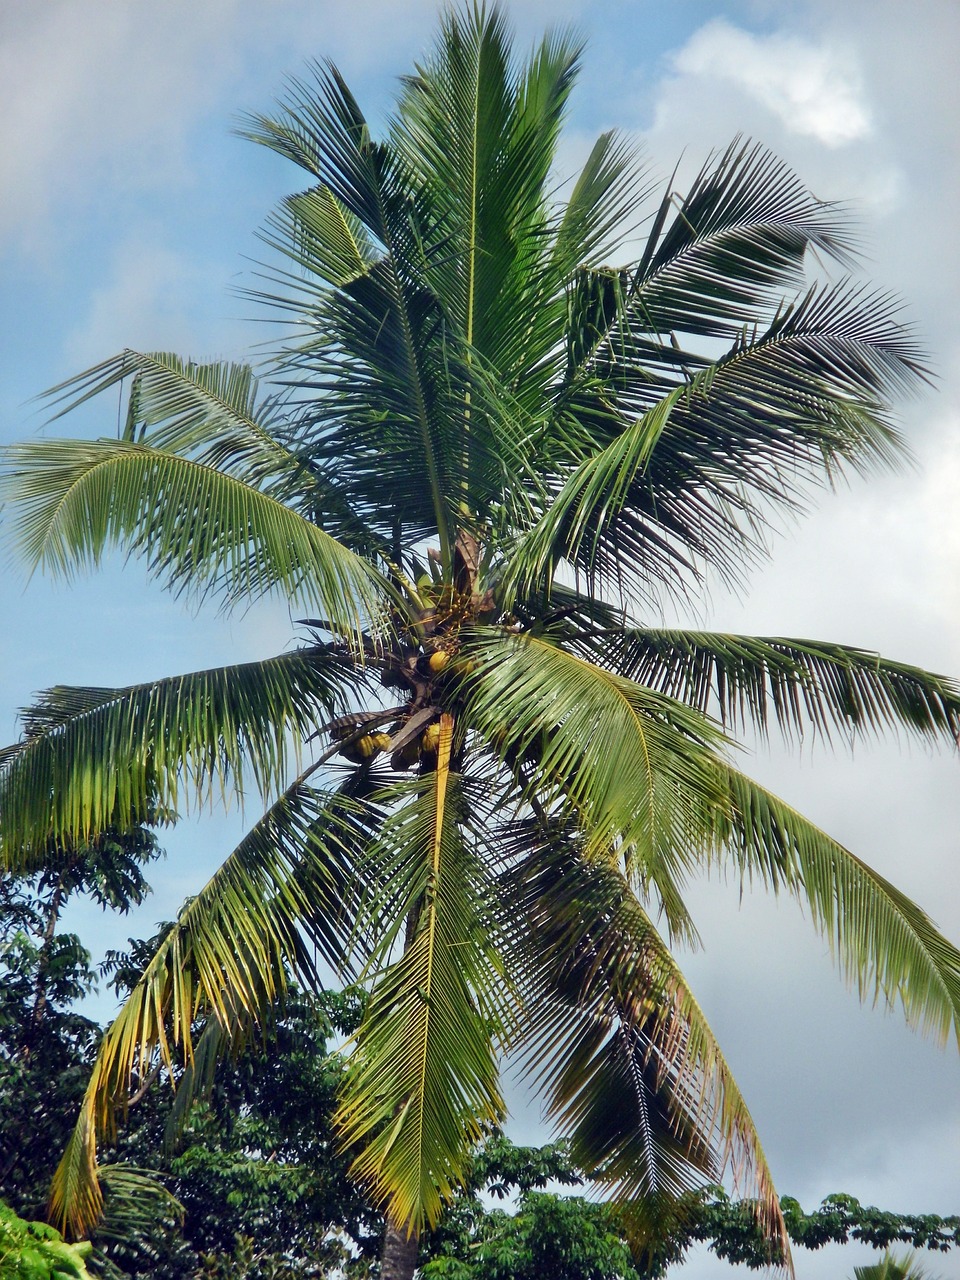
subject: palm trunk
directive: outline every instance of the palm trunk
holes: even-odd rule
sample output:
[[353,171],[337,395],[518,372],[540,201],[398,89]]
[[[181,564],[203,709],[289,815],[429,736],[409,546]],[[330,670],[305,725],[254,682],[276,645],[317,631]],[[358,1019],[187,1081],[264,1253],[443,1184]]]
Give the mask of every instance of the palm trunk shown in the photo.
[[412,1280],[416,1267],[418,1247],[418,1236],[416,1232],[408,1233],[406,1225],[398,1224],[389,1214],[386,1220],[383,1247],[381,1257],[381,1280]]

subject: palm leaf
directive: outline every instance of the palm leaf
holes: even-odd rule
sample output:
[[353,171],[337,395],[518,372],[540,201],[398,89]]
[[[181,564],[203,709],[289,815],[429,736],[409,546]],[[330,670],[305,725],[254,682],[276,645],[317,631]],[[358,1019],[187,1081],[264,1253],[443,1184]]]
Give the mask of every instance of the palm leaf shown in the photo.
[[758,878],[772,890],[785,889],[809,908],[813,922],[829,942],[843,974],[857,984],[861,998],[901,1004],[910,1025],[931,1033],[945,1044],[952,1032],[960,1043],[960,952],[937,931],[927,915],[899,890],[789,806],[735,769],[727,770],[732,803],[729,822],[717,833],[744,879]]
[[[568,97],[579,60],[580,46],[561,34],[544,40],[522,70],[512,60],[503,15],[492,12],[484,23],[451,11],[444,17],[436,50],[409,81],[399,105],[397,138],[418,178],[428,185],[449,237],[445,254],[437,257],[430,274],[452,328],[510,384],[529,361],[529,338],[539,321],[537,305],[563,303],[556,275],[542,269],[548,264],[545,190]],[[537,359],[545,353],[538,343]]]
[[176,1048],[184,1064],[192,1062],[194,1026],[199,1018],[213,1019],[222,1030],[221,1046],[234,1051],[262,1033],[291,973],[306,985],[316,985],[318,956],[339,968],[352,926],[349,909],[359,887],[355,878],[360,850],[379,818],[376,811],[344,796],[326,796],[298,781],[278,800],[180,914],[102,1040],[78,1121],[52,1183],[50,1209],[53,1218],[75,1236],[84,1236],[99,1218],[102,1202],[96,1166],[97,1138],[115,1133],[117,1105],[124,1105],[132,1082],[148,1080],[157,1059],[170,1070]]
[[845,472],[893,466],[905,453],[899,434],[887,422],[881,406],[884,398],[914,385],[924,376],[912,338],[894,320],[890,300],[841,285],[814,291],[794,307],[784,309],[761,334],[742,334],[726,356],[711,363],[657,346],[638,322],[636,333],[624,326],[610,357],[617,382],[588,383],[565,403],[564,413],[580,425],[569,433],[570,469],[553,479],[554,500],[560,499],[587,450],[605,448],[678,384],[688,388],[672,409],[651,455],[620,503],[591,525],[576,562],[592,581],[635,584],[652,596],[656,587],[699,576],[698,563],[710,564],[728,581],[739,582],[742,566],[766,552],[765,534],[775,511],[801,511],[808,486],[834,481]]
[[554,254],[562,265],[563,278],[571,281],[577,268],[597,268],[620,248],[624,227],[635,214],[647,192],[638,156],[628,142],[613,132],[606,132],[598,138],[570,193],[557,225]]
[[506,874],[507,889],[518,904],[516,941],[521,972],[530,976],[525,990],[530,1027],[524,1058],[546,1092],[549,1107],[571,1140],[574,1160],[621,1200],[651,1205],[670,1202],[716,1178],[731,1159],[737,1179],[755,1195],[765,1235],[786,1246],[786,1234],[772,1180],[752,1119],[715,1038],[674,959],[622,877],[611,867],[584,860],[576,832],[561,825],[530,820],[506,829],[506,846],[515,863]]
[[[293,82],[277,119],[250,117],[243,134],[293,160],[314,175],[347,217],[360,253],[370,266],[324,297],[322,306],[312,308],[316,335],[285,355],[288,380],[311,390],[311,403],[304,401],[298,427],[321,463],[335,425],[337,469],[356,514],[382,520],[388,537],[397,521],[414,523],[417,535],[437,531],[447,568],[452,563],[451,496],[459,487],[457,444],[443,415],[443,388],[446,367],[442,346],[434,341],[440,317],[435,298],[423,286],[426,246],[436,239],[434,212],[394,145],[372,142],[368,124],[335,67],[315,68],[316,87]],[[313,222],[312,234],[326,237],[318,251],[317,276],[328,277],[331,259],[343,253],[343,231],[329,219]],[[296,254],[308,247],[294,225]],[[377,463],[371,468],[370,444],[375,443]]]
[[421,797],[404,808],[385,831],[410,908],[404,954],[377,977],[347,1067],[346,1083],[335,1118],[344,1144],[362,1146],[350,1169],[394,1220],[416,1231],[433,1224],[466,1178],[472,1148],[504,1115],[493,1052],[491,992],[495,975],[490,942],[484,938],[474,892],[479,871],[463,841],[457,818],[459,783],[450,771],[453,719],[443,715],[436,771],[424,778]]
[[604,857],[614,847],[634,882],[659,893],[672,931],[691,938],[693,930],[678,889],[686,870],[699,861],[713,837],[716,807],[722,811],[728,801],[715,765],[722,735],[701,713],[598,667],[536,634],[513,635],[476,629],[465,644],[465,651],[477,665],[466,688],[467,717],[499,758],[518,762],[526,778],[526,794],[549,811],[558,805],[575,815],[584,833],[588,856]]
[[536,526],[509,551],[508,566],[504,574],[504,596],[509,599],[511,590],[528,591],[542,581],[551,589],[553,568],[562,561],[593,565],[596,560],[598,542],[606,528],[615,523],[639,478],[648,467],[669,419],[683,392],[678,389],[666,396],[619,434],[605,448],[599,449],[577,467],[567,479]]
[[7,866],[30,865],[48,855],[48,841],[84,842],[112,823],[125,826],[173,811],[192,793],[202,803],[230,790],[242,796],[245,775],[265,796],[285,782],[299,742],[333,711],[343,709],[345,692],[356,685],[357,676],[340,651],[319,646],[297,650],[267,661],[214,669],[118,689],[58,687],[47,692],[35,705],[22,713],[24,733],[20,742],[0,753],[0,843]]
[[344,289],[370,270],[380,256],[363,223],[345,207],[326,186],[318,185],[308,190],[285,198],[278,211],[271,218],[263,238],[268,245],[288,257],[301,272],[307,271],[325,284]]
[[142,353],[128,349],[52,389],[45,397],[58,407],[55,419],[130,378],[131,386],[123,438],[191,459],[261,488],[298,510],[351,548],[373,560],[383,549],[353,512],[335,476],[322,474],[312,459],[296,447],[290,421],[292,408],[286,396],[262,397],[258,380],[249,366],[229,363],[197,363],[169,353]]
[[786,164],[760,145],[736,140],[719,156],[710,156],[682,201],[668,191],[664,197],[664,208],[676,207],[674,218],[657,218],[636,271],[632,303],[647,330],[664,335],[674,331],[718,337],[733,337],[743,324],[755,324],[757,311],[781,290],[798,284],[807,248],[847,265],[853,260],[854,241],[845,209],[813,197]]
[[786,737],[804,733],[805,725],[828,740],[838,728],[846,736],[903,729],[922,737],[960,740],[960,688],[950,679],[852,647],[809,640],[757,637],[686,630],[620,628],[586,637],[582,646],[595,660],[640,683],[710,713],[719,713],[724,724],[736,728],[751,726],[766,735],[772,721]]
[[226,472],[258,479],[288,469],[294,461],[274,434],[278,419],[270,404],[260,402],[258,381],[249,366],[225,362],[197,363],[170,353],[144,353],[128,349],[51,389],[44,398],[57,408],[54,420],[129,379],[134,383],[124,436],[129,441],[145,440],[160,450],[188,455]]
[[175,1221],[182,1223],[186,1209],[167,1188],[155,1171],[123,1163],[101,1166],[98,1177],[105,1194],[104,1212],[96,1231],[96,1248],[101,1249],[104,1242],[114,1242],[128,1246],[132,1240],[146,1238],[163,1222]]
[[146,557],[151,571],[177,591],[196,595],[221,594],[226,608],[273,592],[320,610],[335,622],[341,634],[360,633],[367,618],[376,615],[389,584],[366,562],[311,523],[267,493],[213,467],[139,443],[102,439],[93,442],[47,439],[16,445],[5,451],[7,465],[3,481],[7,504],[14,513],[16,539],[29,564],[68,578],[87,565],[97,565],[108,546],[116,543]]

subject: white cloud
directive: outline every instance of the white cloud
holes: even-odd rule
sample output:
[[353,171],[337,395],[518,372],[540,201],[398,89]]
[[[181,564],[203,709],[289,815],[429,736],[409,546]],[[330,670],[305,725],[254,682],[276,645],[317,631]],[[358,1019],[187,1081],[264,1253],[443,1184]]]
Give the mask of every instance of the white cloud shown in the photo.
[[32,248],[42,243],[52,208],[95,197],[98,186],[158,185],[168,180],[182,169],[185,133],[198,106],[211,100],[231,64],[231,44],[217,39],[218,31],[227,25],[236,0],[211,0],[203,5],[173,0],[152,11],[137,5],[90,6],[75,0],[54,0],[46,5],[25,7],[29,16],[10,24],[0,43],[0,187],[5,193],[0,216],[0,236],[13,236]]
[[871,114],[865,100],[857,63],[850,53],[834,46],[816,44],[788,34],[756,35],[740,29],[720,18],[702,26],[672,60],[677,71],[685,75],[710,77],[733,84],[779,118],[789,131],[815,138],[828,147],[837,147],[866,136],[871,131]]
[[[202,161],[193,153],[198,124],[215,109],[217,137],[225,135],[235,112],[268,104],[263,85],[281,93],[284,75],[299,75],[308,59],[330,57],[341,63],[350,83],[376,72],[374,100],[388,101],[395,88],[387,67],[403,70],[433,35],[437,0],[353,0],[348,17],[340,0],[315,0],[311,3],[264,4],[259,0],[166,0],[158,5],[126,3],[92,4],[87,0],[44,0],[44,4],[5,5],[0,47],[0,250],[8,242],[39,254],[70,231],[64,210],[98,200],[99,191],[156,190],[170,183],[190,182]],[[518,0],[513,18],[523,40],[548,23],[577,15],[583,0]]]
[[229,313],[237,314],[240,305],[229,296],[219,261],[198,259],[164,246],[160,238],[141,228],[114,248],[104,278],[85,298],[85,306],[64,341],[64,364],[70,368],[83,368],[126,346],[141,350],[174,350],[198,356],[205,354],[231,355],[233,346],[245,356],[251,340],[250,326],[239,320],[230,321]]

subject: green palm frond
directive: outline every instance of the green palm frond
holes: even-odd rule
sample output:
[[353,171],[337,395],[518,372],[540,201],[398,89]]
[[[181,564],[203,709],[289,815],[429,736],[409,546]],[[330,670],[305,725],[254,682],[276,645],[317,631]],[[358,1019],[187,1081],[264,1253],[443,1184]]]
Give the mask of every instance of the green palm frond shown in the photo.
[[46,854],[49,841],[83,842],[109,825],[151,820],[154,813],[171,813],[193,796],[202,804],[228,792],[243,796],[244,778],[250,778],[264,797],[286,782],[302,741],[321,718],[343,709],[348,692],[357,685],[357,675],[341,651],[317,646],[285,653],[271,660],[197,672],[119,689],[57,687],[22,713],[23,739],[0,753],[0,843],[7,866],[32,865]]
[[480,871],[465,843],[457,821],[459,780],[450,770],[453,717],[442,717],[436,770],[423,779],[420,798],[405,807],[385,832],[385,839],[395,847],[410,906],[404,954],[377,976],[348,1064],[346,1083],[335,1118],[345,1145],[359,1144],[362,1149],[350,1168],[394,1218],[418,1231],[435,1222],[466,1176],[472,1147],[504,1117],[493,1044],[495,1022],[492,989],[497,970],[490,942],[484,935],[474,891]]
[[335,622],[341,634],[360,634],[368,617],[377,615],[389,584],[365,561],[271,495],[213,467],[139,443],[104,439],[93,441],[47,439],[12,446],[5,451],[4,494],[15,521],[15,535],[27,563],[67,579],[85,566],[98,564],[107,547],[116,543],[146,558],[150,570],[176,591],[201,596],[218,593],[227,607],[276,593],[321,611]]
[[596,562],[598,541],[610,525],[615,524],[637,480],[647,469],[672,412],[684,393],[677,388],[643,414],[604,448],[597,450],[574,470],[531,532],[511,549],[503,580],[504,595],[509,600],[512,589],[523,592],[546,580],[548,589],[552,584],[552,571],[561,562],[585,563],[592,567]]
[[731,1158],[740,1183],[755,1197],[765,1234],[786,1245],[786,1236],[773,1181],[750,1114],[712,1032],[673,957],[620,874],[610,866],[583,860],[580,840],[572,829],[531,820],[508,827],[503,838],[514,863],[505,875],[517,899],[516,942],[530,1027],[523,1056],[572,1142],[575,1160],[621,1200],[651,1203],[674,1199],[710,1180]]
[[52,389],[45,398],[58,408],[55,419],[130,378],[131,384],[123,439],[185,457],[260,488],[295,508],[351,549],[375,561],[384,547],[354,515],[334,475],[322,473],[310,457],[296,448],[290,429],[291,406],[287,395],[262,396],[259,381],[247,364],[190,362],[170,353],[142,353],[129,349]]
[[828,741],[837,730],[845,736],[903,730],[927,738],[960,741],[960,687],[951,679],[856,648],[811,640],[749,636],[674,629],[619,628],[584,637],[583,649],[602,664],[627,677],[720,718],[733,729],[752,727],[766,734],[772,722],[788,739],[802,734],[807,726]]
[[[382,519],[385,505],[390,509],[384,532],[390,537],[396,518],[411,523],[417,536],[436,531],[448,569],[452,561],[451,505],[459,484],[459,455],[443,410],[446,359],[442,344],[434,341],[442,317],[435,298],[423,285],[427,247],[438,239],[435,212],[394,145],[372,142],[368,124],[335,67],[315,68],[316,86],[293,82],[278,120],[252,116],[243,134],[293,160],[318,178],[365,240],[363,255],[372,265],[327,296],[312,318],[316,335],[286,353],[289,370],[299,370],[295,382],[314,393],[301,409],[298,428],[323,466],[332,420],[340,418],[333,451],[345,489],[358,515]],[[329,272],[329,259],[342,251],[342,231],[329,220],[313,223],[313,234],[326,233],[327,240],[318,260],[318,276]],[[382,459],[391,460],[385,475]]]
[[[278,211],[271,218],[263,238],[269,246],[290,259],[300,273],[307,272],[325,285],[344,289],[372,269],[380,255],[362,222],[346,208],[326,186],[318,185],[303,192],[284,198]],[[304,288],[301,275],[298,287]]]
[[538,324],[536,305],[563,303],[555,278],[539,270],[547,249],[545,189],[568,96],[579,59],[579,45],[561,35],[543,41],[522,71],[513,64],[505,22],[499,13],[481,26],[452,11],[443,18],[436,52],[408,82],[399,106],[399,140],[413,170],[442,210],[440,223],[448,232],[447,252],[433,265],[430,277],[452,327],[497,370],[507,383],[529,363],[529,336]]
[[915,1250],[897,1254],[887,1250],[876,1263],[854,1267],[854,1280],[936,1280],[927,1270],[920,1260],[919,1251]]
[[146,1081],[158,1063],[170,1069],[177,1059],[188,1065],[194,1057],[193,1035],[198,1018],[213,1019],[221,1030],[220,1048],[235,1052],[249,1040],[260,1037],[286,987],[288,972],[310,987],[318,983],[318,956],[339,969],[353,925],[351,907],[359,890],[356,874],[362,848],[381,819],[376,810],[346,796],[326,795],[298,782],[257,823],[202,890],[181,912],[102,1040],[77,1125],[52,1184],[50,1210],[55,1220],[74,1236],[84,1236],[98,1219],[102,1203],[96,1161],[98,1135],[114,1135],[117,1107],[123,1108],[131,1088]]
[[169,353],[144,353],[128,349],[48,391],[45,398],[57,409],[54,420],[129,379],[134,383],[124,435],[128,441],[148,441],[154,448],[190,456],[224,471],[257,481],[288,469],[294,461],[273,433],[277,420],[275,408],[260,399],[258,381],[250,366],[225,362],[200,364]]
[[743,879],[756,879],[776,892],[784,888],[809,909],[814,923],[829,942],[842,973],[857,985],[861,998],[901,1005],[910,1025],[934,1035],[944,1044],[953,1034],[960,1044],[960,952],[941,935],[927,915],[898,889],[792,808],[738,771],[728,770],[731,799],[729,826],[718,834]]
[[146,1238],[160,1221],[184,1220],[185,1208],[164,1184],[155,1171],[124,1163],[103,1165],[99,1172],[100,1183],[106,1193],[104,1214],[97,1226],[97,1244],[100,1249],[105,1241],[129,1245],[130,1239]]
[[633,304],[647,330],[661,334],[676,332],[732,338],[743,325],[754,325],[758,308],[778,302],[775,291],[797,285],[808,248],[848,266],[852,262],[855,244],[845,209],[814,198],[785,163],[760,145],[737,139],[721,155],[709,158],[682,200],[668,190],[636,271]]
[[369,125],[356,100],[333,63],[310,62],[311,83],[295,78],[288,80],[286,96],[278,102],[276,115],[251,114],[243,117],[238,134],[277,153],[312,175],[377,245],[386,249],[391,237],[383,204],[384,188],[396,172],[397,158],[391,149],[373,139]]
[[557,228],[554,252],[558,261],[558,270],[567,281],[573,280],[578,267],[597,268],[613,254],[618,252],[623,230],[636,215],[637,208],[648,193],[640,158],[627,141],[612,131],[599,137],[575,182],[561,215]]
[[555,500],[561,500],[592,438],[606,448],[678,385],[687,390],[673,406],[651,454],[617,504],[599,508],[598,517],[578,547],[577,565],[589,578],[621,593],[639,588],[649,596],[659,587],[698,577],[707,564],[729,582],[739,582],[744,566],[768,551],[763,537],[776,511],[802,511],[810,486],[833,482],[846,472],[894,466],[906,453],[900,437],[887,421],[881,403],[922,376],[915,343],[895,321],[890,300],[841,285],[813,291],[796,306],[783,310],[762,333],[741,334],[728,354],[710,363],[655,344],[645,330],[623,328],[614,347],[610,377],[583,386],[564,411],[581,425],[570,435],[571,469],[554,480]]
[[583,829],[589,856],[606,856],[607,849],[618,847],[624,865],[637,882],[657,888],[675,928],[682,929],[686,918],[677,887],[678,878],[699,861],[704,843],[712,839],[713,807],[724,808],[725,796],[717,769],[716,750],[724,743],[719,730],[698,711],[603,669],[533,633],[513,634],[475,629],[464,648],[476,665],[466,690],[468,722],[482,734],[494,753],[527,769],[527,793],[548,810],[559,804],[576,816]]

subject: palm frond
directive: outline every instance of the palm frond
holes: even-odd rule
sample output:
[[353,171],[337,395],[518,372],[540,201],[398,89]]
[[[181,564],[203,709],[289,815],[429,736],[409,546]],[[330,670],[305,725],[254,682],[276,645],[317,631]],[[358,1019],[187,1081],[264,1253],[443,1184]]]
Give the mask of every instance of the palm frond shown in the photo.
[[128,349],[54,388],[44,397],[58,408],[53,420],[128,379],[131,383],[123,439],[184,456],[262,489],[299,511],[355,551],[375,561],[383,546],[352,510],[336,476],[321,472],[312,458],[296,447],[290,420],[296,409],[284,394],[260,395],[260,383],[249,366],[224,362],[203,364],[168,353],[143,353]]
[[686,870],[701,859],[716,820],[713,807],[723,808],[727,801],[716,768],[716,751],[723,741],[718,729],[697,711],[596,666],[534,633],[514,635],[475,629],[464,647],[476,665],[465,692],[468,720],[500,758],[516,762],[526,782],[526,793],[549,811],[558,806],[574,814],[583,831],[588,856],[604,857],[616,848],[621,862],[637,884],[658,892],[672,931],[692,938],[692,928],[678,888]]
[[554,254],[563,265],[562,272],[564,279],[573,280],[576,268],[598,268],[617,248],[630,218],[634,217],[648,190],[638,155],[627,141],[613,132],[606,132],[598,138],[575,182],[557,225]]
[[718,834],[743,879],[758,879],[773,891],[786,890],[809,909],[813,922],[829,942],[842,973],[857,985],[861,998],[901,1005],[910,1025],[933,1034],[944,1044],[953,1033],[960,1044],[960,952],[939,933],[927,915],[894,886],[784,802],[733,768],[727,770],[731,799],[730,820]]
[[[621,379],[616,413],[607,398],[569,406],[581,422],[578,450],[592,433],[599,445],[629,429],[633,419],[664,397],[663,373],[673,382],[679,375],[688,390],[673,407],[648,464],[638,473],[621,506],[591,530],[577,565],[594,580],[611,582],[617,589],[632,579],[645,589],[698,575],[697,563],[709,564],[730,582],[740,581],[743,565],[767,553],[766,534],[775,513],[802,511],[810,487],[834,482],[846,473],[893,466],[906,455],[903,443],[881,408],[884,398],[916,384],[923,375],[912,340],[893,320],[888,300],[842,286],[813,292],[797,307],[783,311],[763,334],[743,335],[726,356],[712,363],[691,361],[684,370],[681,356],[668,355],[663,363],[680,365],[679,370],[664,369],[652,381],[647,352],[629,356],[626,337],[618,365]],[[573,454],[571,470],[580,463],[580,453]]]
[[228,473],[259,481],[287,471],[297,462],[274,435],[277,422],[276,406],[260,398],[258,381],[250,366],[227,362],[199,363],[167,352],[146,353],[127,349],[51,389],[44,397],[56,410],[53,421],[130,378],[133,386],[123,438],[132,441],[147,442],[157,449],[189,456]]
[[647,469],[672,412],[684,392],[677,388],[648,410],[605,447],[597,450],[570,474],[535,527],[508,552],[508,563],[503,576],[503,589],[506,600],[514,590],[529,591],[542,582],[550,589],[554,567],[563,562],[595,564],[598,542],[607,528],[615,523],[638,480]]
[[102,1204],[96,1161],[98,1135],[114,1135],[117,1107],[123,1107],[132,1084],[146,1082],[158,1062],[170,1070],[176,1058],[189,1065],[194,1055],[194,1028],[199,1018],[214,1019],[222,1031],[221,1048],[237,1051],[243,1044],[262,1035],[290,974],[308,986],[316,985],[318,956],[339,969],[352,925],[350,906],[360,888],[356,878],[361,848],[381,819],[378,812],[350,797],[325,795],[299,782],[289,789],[251,830],[198,895],[187,903],[102,1040],[75,1129],[52,1183],[50,1209],[54,1219],[75,1236],[84,1236],[98,1219]]
[[47,439],[12,446],[5,451],[4,495],[15,520],[14,535],[29,565],[68,579],[88,565],[97,565],[108,546],[117,544],[145,557],[150,570],[176,591],[200,597],[220,594],[225,608],[276,592],[322,612],[335,621],[341,633],[360,635],[369,616],[376,616],[389,585],[372,566],[267,492],[206,464],[139,443],[104,439],[93,441]]
[[633,282],[634,305],[646,330],[663,335],[676,332],[731,338],[742,325],[755,323],[757,312],[782,290],[797,286],[808,248],[849,266],[854,259],[855,242],[846,209],[814,198],[785,163],[760,145],[737,139],[719,156],[710,156],[682,200],[669,190],[664,194],[664,217],[656,218]]
[[960,739],[960,687],[951,679],[856,648],[813,640],[748,636],[673,629],[619,628],[584,637],[583,649],[598,662],[639,683],[717,716],[732,729],[751,727],[766,735],[772,723],[789,739],[808,728],[828,741],[836,731],[847,737],[901,730],[926,738],[943,739],[957,744]]
[[252,780],[264,797],[285,783],[302,741],[315,728],[318,720],[344,708],[345,695],[358,681],[351,663],[333,647],[317,646],[295,650],[266,661],[213,669],[119,689],[56,687],[22,713],[23,739],[0,753],[0,843],[7,866],[30,865],[49,855],[49,841],[82,843],[108,826],[152,821],[156,814],[172,813],[193,795],[201,804],[229,790],[242,797],[245,777]]
[[549,1107],[571,1140],[575,1160],[620,1200],[650,1203],[675,1199],[713,1180],[730,1161],[740,1184],[756,1197],[764,1234],[786,1245],[785,1229],[770,1173],[751,1117],[712,1032],[675,961],[621,875],[610,866],[584,860],[577,832],[561,824],[529,820],[506,829],[505,840],[516,861],[506,874],[509,891],[519,905],[516,921],[517,960],[524,974],[530,1030],[523,1057],[546,1092]]
[[[251,117],[243,134],[289,158],[312,173],[348,218],[359,253],[369,265],[311,308],[316,337],[285,353],[286,380],[313,394],[301,407],[299,430],[323,463],[323,442],[336,430],[336,457],[356,514],[383,519],[389,537],[396,522],[414,524],[418,535],[437,532],[448,567],[452,557],[452,494],[458,490],[458,451],[442,409],[446,353],[436,339],[441,318],[435,297],[423,286],[426,248],[437,241],[436,214],[395,145],[373,142],[368,124],[336,68],[315,66],[316,86],[293,82],[276,118]],[[343,230],[329,218],[312,222],[312,236],[324,235],[315,273],[322,278],[329,274],[331,260],[343,252]],[[309,246],[294,223],[295,251],[309,270],[303,251]],[[374,444],[378,463],[371,469],[370,446]],[[391,502],[391,477],[399,489]],[[387,475],[383,471],[383,458],[391,462]]]
[[96,1245],[99,1249],[104,1242],[112,1241],[127,1245],[133,1239],[146,1237],[164,1220],[183,1221],[185,1209],[154,1171],[124,1163],[101,1166],[98,1177],[105,1194],[104,1214],[97,1226]]
[[337,288],[345,288],[369,271],[378,260],[380,253],[360,219],[349,211],[326,186],[318,185],[303,192],[285,198],[269,222],[263,238],[268,245],[290,259],[299,270]]
[[475,892],[479,868],[465,845],[457,820],[459,781],[450,771],[453,719],[442,716],[436,770],[423,779],[421,797],[406,806],[385,830],[410,905],[404,954],[377,976],[347,1067],[347,1078],[335,1119],[345,1145],[361,1144],[351,1169],[394,1219],[418,1231],[434,1222],[466,1178],[472,1148],[504,1115],[493,1049],[493,1002],[490,995],[496,971],[490,941],[483,936]]
[[538,270],[547,249],[545,189],[567,100],[579,60],[580,46],[561,34],[545,39],[522,70],[513,63],[503,15],[492,11],[485,20],[451,11],[444,17],[436,50],[409,81],[400,102],[398,138],[416,175],[429,186],[448,233],[447,252],[433,263],[431,276],[453,328],[511,385],[516,371],[529,363],[527,337],[538,321],[535,303],[561,302],[556,277]]

